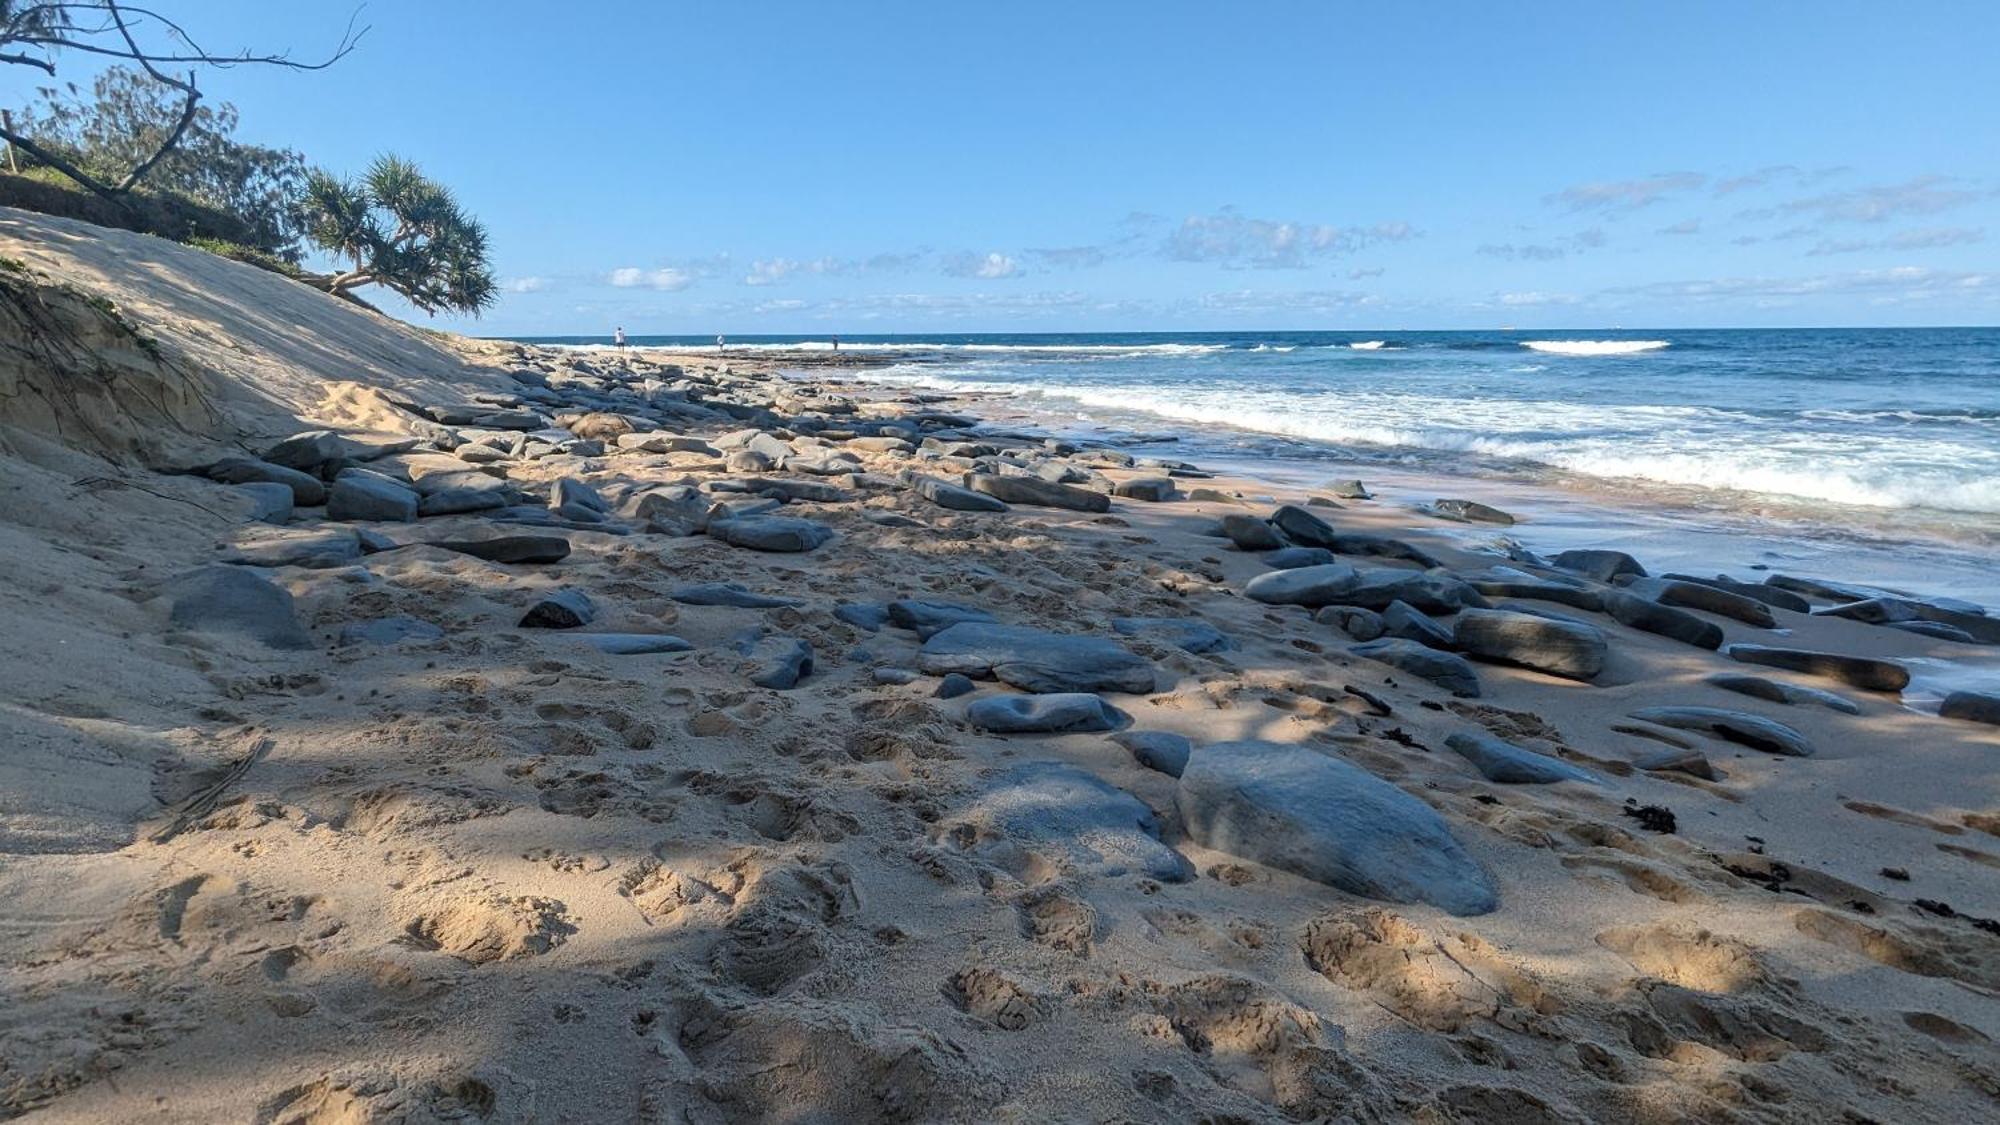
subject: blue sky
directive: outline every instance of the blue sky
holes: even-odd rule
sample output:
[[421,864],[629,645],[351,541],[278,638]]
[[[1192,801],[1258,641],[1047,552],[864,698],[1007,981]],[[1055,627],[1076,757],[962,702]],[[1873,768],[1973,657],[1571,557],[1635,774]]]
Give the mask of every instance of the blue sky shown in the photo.
[[[365,8],[362,47],[332,70],[311,75],[240,68],[205,80],[213,96],[238,103],[245,137],[295,146],[334,170],[354,170],[385,149],[417,159],[488,223],[508,293],[481,321],[433,321],[485,334],[842,332],[2000,323],[2000,108],[1991,53],[2000,41],[2000,3],[1404,3],[673,2],[576,4],[551,19],[548,4],[398,0]],[[167,6],[211,45],[291,46],[302,56],[337,38],[345,9],[293,1],[177,0]],[[4,74],[10,104],[30,78]]]

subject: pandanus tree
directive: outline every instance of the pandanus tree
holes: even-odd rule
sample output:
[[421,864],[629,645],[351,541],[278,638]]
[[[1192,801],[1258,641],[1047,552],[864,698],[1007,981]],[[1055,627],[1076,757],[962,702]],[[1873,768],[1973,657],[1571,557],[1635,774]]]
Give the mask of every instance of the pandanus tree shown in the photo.
[[391,154],[377,158],[360,180],[346,180],[320,169],[308,174],[302,208],[307,236],[314,244],[336,256],[345,267],[326,281],[328,290],[339,295],[372,283],[393,290],[427,313],[444,311],[477,314],[496,300],[497,286],[488,259],[487,236],[480,222],[466,214],[448,189],[423,175],[414,163]]

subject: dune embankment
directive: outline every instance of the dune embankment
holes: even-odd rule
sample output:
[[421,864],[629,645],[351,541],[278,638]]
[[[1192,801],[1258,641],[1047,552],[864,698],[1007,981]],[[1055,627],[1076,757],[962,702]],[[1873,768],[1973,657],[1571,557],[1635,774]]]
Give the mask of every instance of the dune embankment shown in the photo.
[[1618,552],[1476,553],[1440,530],[1507,516],[1482,504],[1391,507],[1354,481],[1295,491],[984,423],[963,404],[733,356],[542,349],[432,334],[186,246],[0,211],[0,616],[0,1113],[40,1121],[712,1121],[747,1120],[1971,1121],[2000,1109],[2000,703],[1968,692],[1934,713],[1904,705],[1909,672],[2000,639],[1982,608],[1811,576],[1660,575]]

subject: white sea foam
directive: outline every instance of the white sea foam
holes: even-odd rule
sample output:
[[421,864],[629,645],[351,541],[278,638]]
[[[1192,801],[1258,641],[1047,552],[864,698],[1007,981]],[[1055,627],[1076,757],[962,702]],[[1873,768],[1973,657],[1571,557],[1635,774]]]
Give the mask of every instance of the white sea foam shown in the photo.
[[1522,342],[1522,346],[1534,351],[1551,354],[1577,356],[1602,356],[1636,354],[1668,348],[1671,341],[1659,340],[1625,341],[1607,340],[1531,340]]
[[1386,347],[1386,341],[1378,340],[1350,342],[1347,347],[1354,350],[1380,350]]

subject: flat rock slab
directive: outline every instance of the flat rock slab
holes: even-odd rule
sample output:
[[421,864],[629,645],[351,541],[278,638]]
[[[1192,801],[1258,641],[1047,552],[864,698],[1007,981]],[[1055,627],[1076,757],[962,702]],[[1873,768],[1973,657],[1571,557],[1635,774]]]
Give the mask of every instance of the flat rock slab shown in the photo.
[[419,516],[426,517],[461,514],[507,507],[511,498],[505,489],[482,488],[456,488],[433,491],[423,494],[418,507]]
[[1671,572],[1661,576],[1668,579],[1705,585],[1753,599],[1773,608],[1780,608],[1807,614],[1812,608],[1811,603],[1796,593],[1762,583],[1745,582],[1722,575],[1708,577]]
[[341,471],[329,492],[326,512],[328,519],[407,522],[418,518],[421,499],[417,491],[392,478],[365,469],[349,468]]
[[984,609],[955,603],[902,599],[887,605],[887,615],[889,623],[916,633],[920,639],[926,640],[953,625],[965,622],[992,623],[995,619]]
[[1180,777],[1194,748],[1191,740],[1187,736],[1161,731],[1130,731],[1111,735],[1112,741],[1128,750],[1140,765],[1174,777]]
[[889,623],[889,611],[885,605],[870,603],[843,603],[836,606],[833,611],[835,618],[845,623],[869,632],[877,632]]
[[1117,691],[1136,695],[1154,691],[1155,671],[1152,664],[1109,639],[1052,633],[1028,627],[966,622],[952,625],[928,639],[918,653],[917,666],[928,674],[941,675],[956,672],[976,678],[994,678],[1024,691],[1042,693]]
[[249,520],[271,524],[285,524],[293,518],[295,506],[295,495],[293,490],[284,484],[254,481],[231,486],[237,495],[248,501],[251,505]]
[[1745,674],[1717,673],[1706,677],[1704,682],[1712,686],[1763,700],[1789,705],[1800,704],[1816,704],[1841,713],[1853,715],[1861,713],[1861,708],[1853,702],[1832,692],[1778,682],[1762,677]]
[[967,706],[964,718],[974,727],[996,733],[1048,733],[1110,731],[1124,725],[1127,717],[1094,693],[1058,693],[1054,694],[993,696],[976,700]]
[[1514,745],[1484,732],[1462,731],[1446,737],[1447,747],[1468,761],[1488,780],[1502,784],[1548,784],[1566,781],[1579,781],[1594,784],[1603,784],[1598,775],[1555,758]]
[[1484,598],[1471,586],[1450,573],[1440,570],[1415,571],[1384,567],[1371,567],[1358,569],[1356,584],[1338,596],[1338,603],[1382,611],[1397,600],[1426,613],[1448,615],[1467,607],[1482,608],[1486,605]]
[[1454,624],[1454,640],[1461,651],[1481,659],[1525,667],[1561,677],[1587,681],[1595,678],[1602,670],[1609,649],[1604,632],[1587,624],[1501,610],[1462,610]]
[[1892,661],[1807,650],[1738,643],[1729,646],[1725,654],[1736,661],[1836,679],[1860,689],[1883,692],[1900,692],[1911,681],[1908,668]]
[[831,529],[814,521],[795,517],[757,515],[721,520],[712,520],[707,527],[707,536],[737,547],[767,552],[796,553],[811,551],[831,540],[833,533]]
[[1440,517],[1461,522],[1475,522],[1511,527],[1516,521],[1512,515],[1494,507],[1472,500],[1439,498],[1431,506],[1430,511]]
[[1699,731],[1768,753],[1790,756],[1809,757],[1815,753],[1813,746],[1801,733],[1785,724],[1755,715],[1710,707],[1655,707],[1632,712],[1631,718],[1671,728]]
[[174,628],[196,633],[242,636],[277,649],[306,649],[314,647],[311,637],[297,620],[292,594],[248,569],[229,565],[210,565],[193,570],[168,581],[162,590],[169,599],[169,624]]
[[238,540],[221,560],[232,564],[265,567],[294,566],[308,568],[327,568],[348,565],[362,556],[361,541],[352,529],[336,527],[318,530],[265,531]]
[[1616,620],[1630,627],[1710,650],[1718,649],[1725,639],[1722,629],[1715,624],[1683,610],[1660,604],[1626,592],[1614,590],[1603,593],[1604,611]]
[[700,606],[718,606],[740,608],[778,608],[802,605],[803,600],[759,594],[732,583],[701,583],[676,588],[670,595],[672,600],[684,604]]
[[572,549],[568,539],[558,536],[504,536],[475,540],[431,540],[428,545],[502,564],[519,565],[556,563],[567,557]]
[[1761,601],[1711,585],[1664,578],[1635,578],[1622,587],[1628,593],[1668,606],[1700,610],[1731,618],[1762,628],[1775,628],[1776,622],[1769,606]]
[[1346,604],[1343,597],[1360,582],[1359,572],[1351,566],[1335,563],[1271,571],[1253,577],[1244,588],[1245,596],[1260,603],[1275,605],[1297,605],[1309,608],[1318,608],[1334,604]]
[[1604,605],[1603,594],[1596,589],[1543,579],[1507,568],[1496,567],[1486,572],[1462,575],[1463,579],[1482,595],[1489,597],[1547,601],[1591,612],[1603,611]]
[[323,482],[306,472],[254,458],[227,458],[208,467],[204,473],[212,480],[228,484],[271,483],[284,485],[291,490],[295,505],[310,507],[325,504],[327,491]]
[[1976,722],[2000,727],[2000,695],[1968,691],[1956,691],[1946,696],[1941,705],[1939,713],[1941,717]]
[[1183,856],[1160,841],[1157,822],[1150,808],[1127,792],[1072,766],[1051,762],[1035,762],[1016,766],[1003,774],[957,818],[973,829],[973,850],[1000,861],[1025,866],[1025,857],[1010,857],[1006,853],[1015,849],[1044,854],[1077,875],[1113,878],[1138,874],[1164,882],[1183,882],[1193,878],[1194,868]]
[[1258,741],[1209,744],[1193,752],[1180,779],[1176,801],[1189,836],[1203,846],[1339,888],[1373,900],[1430,903],[1455,915],[1480,915],[1498,908],[1498,896],[1490,878],[1454,839],[1437,812],[1418,798],[1350,763],[1299,747]]
[[1112,619],[1113,629],[1121,635],[1151,639],[1197,654],[1226,650],[1233,647],[1228,637],[1213,625],[1195,618],[1126,617]]
[[520,627],[531,628],[567,629],[581,627],[594,619],[596,611],[594,604],[584,591],[572,588],[563,588],[555,591],[537,600],[528,610],[519,623]]
[[1417,642],[1399,638],[1383,638],[1352,646],[1347,650],[1350,654],[1381,663],[1428,681],[1458,697],[1475,698],[1480,696],[1481,690],[1476,671],[1469,661],[1455,654],[1441,652]]
[[1289,547],[1267,552],[1261,560],[1269,569],[1282,570],[1332,564],[1338,560],[1332,551],[1317,547]]
[[910,487],[920,496],[938,506],[948,510],[974,512],[1007,512],[1010,506],[998,497],[974,491],[933,478],[917,478]]
[[681,637],[664,634],[618,633],[578,633],[571,637],[610,655],[638,655],[675,653],[691,651],[695,646]]
[[758,686],[778,690],[787,690],[795,686],[813,671],[814,664],[812,647],[802,639],[782,636],[747,639],[740,649],[747,660],[745,673],[750,682]]
[[343,647],[363,644],[390,645],[406,642],[425,643],[442,639],[444,630],[432,623],[405,615],[350,623],[343,627],[337,643]]
[[1023,504],[1097,513],[1108,512],[1111,498],[1104,493],[1046,481],[1032,477],[972,474],[966,483],[973,491],[991,496],[1010,504]]

